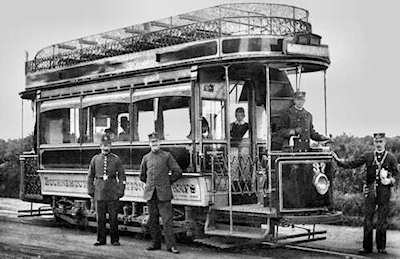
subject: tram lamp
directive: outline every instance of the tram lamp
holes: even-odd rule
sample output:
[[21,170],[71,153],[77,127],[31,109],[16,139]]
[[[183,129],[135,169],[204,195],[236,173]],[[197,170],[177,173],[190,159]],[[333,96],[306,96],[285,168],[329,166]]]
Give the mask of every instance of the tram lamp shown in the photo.
[[326,194],[329,189],[330,186],[330,182],[326,175],[320,172],[319,173],[315,173],[313,179],[313,183],[318,193],[322,195]]

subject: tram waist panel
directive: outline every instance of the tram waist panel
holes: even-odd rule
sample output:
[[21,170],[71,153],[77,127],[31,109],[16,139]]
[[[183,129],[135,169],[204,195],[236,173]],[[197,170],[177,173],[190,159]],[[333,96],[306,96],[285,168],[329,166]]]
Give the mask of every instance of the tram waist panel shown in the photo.
[[310,211],[324,211],[329,210],[332,206],[333,173],[332,160],[329,155],[318,155],[308,156],[305,152],[304,156],[279,156],[275,157],[275,170],[278,180],[276,183],[277,191],[278,208],[281,213],[301,212]]

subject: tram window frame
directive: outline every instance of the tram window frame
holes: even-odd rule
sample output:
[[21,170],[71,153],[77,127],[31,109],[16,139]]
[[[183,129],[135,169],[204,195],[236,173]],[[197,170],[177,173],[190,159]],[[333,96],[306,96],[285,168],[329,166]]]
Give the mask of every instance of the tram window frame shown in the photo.
[[[247,83],[244,81],[231,81],[230,84],[230,92],[229,96],[230,100],[230,108],[229,112],[230,118],[229,126],[232,127],[232,123],[236,122],[236,109],[240,107],[244,109],[245,117],[243,122],[248,123],[249,127],[245,134],[243,135],[242,139],[245,139],[249,140],[250,138],[250,128],[251,126],[249,112],[249,100],[248,95],[249,87],[244,85]],[[238,142],[237,140],[233,140],[231,135],[231,141]],[[245,95],[243,100],[243,95]],[[240,91],[239,89],[240,86]]]
[[[69,107],[67,108],[60,108],[48,110],[40,112],[39,117],[39,140],[40,146],[72,145],[80,144],[81,131],[80,124],[80,112],[79,108],[75,107]],[[54,130],[56,126],[58,129],[58,136],[54,136]],[[51,122],[55,122],[58,121],[58,125],[52,124],[51,126]]]
[[[138,125],[132,130],[135,132],[134,141],[137,142],[143,142],[147,141],[148,134],[154,131],[158,132],[162,141],[165,142],[188,141],[192,139],[190,137],[191,125],[191,97],[178,95],[177,96],[172,95],[164,96],[139,100],[133,103],[134,109],[134,113],[132,117],[134,118],[134,125]],[[175,115],[171,115],[166,116],[166,112],[170,113],[174,109],[182,110],[183,109],[187,110],[187,128],[182,133],[180,137],[168,138],[168,133],[171,134],[166,128],[166,124],[171,122],[167,121],[167,117],[179,117],[179,121],[182,117]],[[152,130],[144,130],[142,125],[141,113],[148,113],[151,112],[153,119],[152,121],[153,125]],[[176,98],[187,99],[180,101],[187,104],[186,106],[174,108],[166,109],[165,105],[169,105],[164,101],[168,100],[173,104],[179,104],[179,100],[175,100],[172,98]],[[151,99],[153,108],[154,109],[150,110],[144,109],[140,107],[141,103],[147,103],[148,104]]]
[[[82,127],[83,131],[82,138],[82,142],[84,145],[99,144],[101,139],[102,134],[109,132],[114,133],[110,135],[114,144],[125,144],[130,143],[131,136],[129,132],[129,139],[119,140],[119,130],[121,123],[120,119],[122,114],[127,117],[129,123],[129,103],[112,102],[114,103],[106,103],[96,104],[82,108]],[[103,125],[98,124],[99,131],[96,131],[96,122],[99,121],[95,118],[104,119],[106,120],[102,122]],[[94,116],[99,112],[98,116]]]
[[[202,122],[200,126],[201,137],[203,138],[203,141],[219,141],[223,140],[224,141],[226,140],[225,131],[225,100],[221,99],[220,99],[201,98],[201,110]],[[221,124],[218,128],[217,126],[218,126],[215,122],[217,119],[216,114],[218,117],[217,113],[208,113],[205,116],[204,109],[205,105],[203,104],[206,102],[210,102],[219,103],[220,108],[221,119],[220,117]],[[208,132],[209,132],[207,136],[203,134],[203,128],[207,127],[204,125],[205,121],[203,120],[207,120]],[[221,132],[217,134],[216,135],[217,131],[217,130]],[[211,118],[214,117],[214,120]],[[212,107],[209,109],[213,109]],[[213,115],[214,114],[214,116],[210,116]]]

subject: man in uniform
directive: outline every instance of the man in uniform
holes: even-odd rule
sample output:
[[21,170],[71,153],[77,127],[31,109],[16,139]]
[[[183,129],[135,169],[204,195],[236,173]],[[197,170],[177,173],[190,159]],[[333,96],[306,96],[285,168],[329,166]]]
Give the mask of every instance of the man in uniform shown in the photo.
[[363,249],[359,251],[362,254],[372,253],[373,249],[373,218],[376,210],[377,214],[376,237],[376,242],[378,253],[386,254],[386,231],[388,224],[387,220],[389,209],[389,203],[391,192],[390,188],[392,187],[395,182],[394,176],[398,173],[396,158],[385,149],[385,133],[376,133],[373,135],[375,151],[371,152],[368,152],[353,160],[347,160],[341,159],[333,152],[333,157],[339,166],[346,168],[355,168],[366,164],[366,184],[364,185],[365,207],[365,211],[363,245]]
[[[160,149],[159,141],[159,137],[157,133],[148,134],[151,151],[143,157],[141,164],[141,169],[140,180],[146,184],[144,192],[144,199],[148,202],[149,216],[149,225],[152,238],[152,245],[146,249],[149,250],[157,250],[161,249],[161,231],[159,221],[159,217],[161,214],[167,251],[174,253],[180,253],[176,246],[173,228],[173,211],[171,201],[173,197],[172,195],[171,184],[177,180],[182,176],[182,171],[178,164],[170,153]],[[168,175],[170,171],[172,175]]]
[[106,244],[106,213],[109,213],[111,244],[115,246],[120,246],[119,239],[117,214],[119,207],[119,200],[124,194],[126,177],[122,163],[119,157],[111,152],[111,138],[108,134],[104,134],[101,139],[100,150],[101,148],[101,153],[94,156],[90,163],[88,174],[88,193],[92,198],[93,196],[96,203],[97,221],[97,242],[93,245],[98,246]]
[[289,144],[289,138],[294,137],[294,142],[293,151],[297,151],[301,152],[308,151],[310,147],[310,139],[317,141],[327,141],[331,139],[316,132],[313,126],[312,117],[311,113],[304,109],[305,97],[306,93],[302,91],[296,91],[294,95],[294,105],[287,110],[283,112],[280,123],[279,128],[279,134],[285,141],[285,145]]

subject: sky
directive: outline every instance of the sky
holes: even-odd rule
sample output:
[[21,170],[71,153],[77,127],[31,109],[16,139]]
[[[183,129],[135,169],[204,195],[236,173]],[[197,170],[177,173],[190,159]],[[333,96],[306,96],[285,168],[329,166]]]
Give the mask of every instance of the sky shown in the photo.
[[[400,37],[398,26],[398,13],[400,2],[393,0],[379,1],[345,0],[308,0],[288,1],[275,0],[270,3],[283,3],[301,7],[310,11],[309,21],[312,25],[313,32],[322,36],[322,43],[329,45],[331,65],[327,73],[328,132],[334,135],[345,133],[357,136],[365,136],[377,131],[384,131],[390,136],[400,136],[400,121],[398,113],[400,109],[400,93],[398,80],[400,55],[399,47]],[[0,96],[0,139],[17,138],[32,132],[33,120],[29,102],[24,102],[24,116],[21,120],[21,100],[18,94],[25,88],[24,64],[27,50],[30,60],[38,50],[49,45],[148,21],[162,18],[233,1],[204,0],[200,1],[178,0],[159,1],[153,0],[140,1],[126,0],[71,0],[67,1],[51,0],[7,0],[2,2],[0,14],[0,86],[2,90]],[[307,92],[306,108],[313,113],[315,129],[324,132],[323,91],[323,77],[321,72],[319,75],[305,75],[301,88]],[[23,120],[23,133],[20,129]]]

